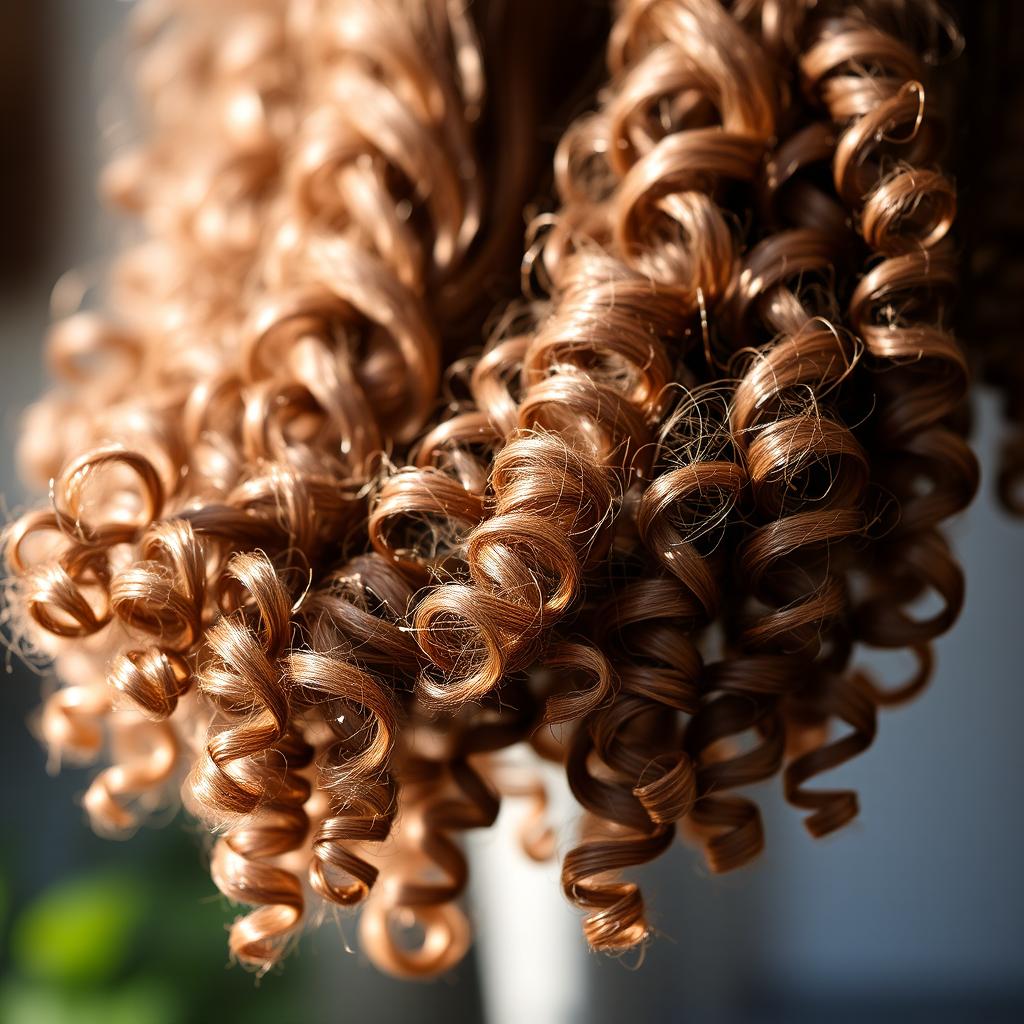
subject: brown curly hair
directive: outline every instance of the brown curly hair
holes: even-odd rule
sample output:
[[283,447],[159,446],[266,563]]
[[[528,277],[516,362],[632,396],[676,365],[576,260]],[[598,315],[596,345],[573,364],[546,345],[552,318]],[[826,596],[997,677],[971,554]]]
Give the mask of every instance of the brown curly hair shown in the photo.
[[[536,857],[554,847],[538,779],[510,777],[500,752],[519,743],[560,764],[585,815],[582,835],[563,860],[562,882],[592,948],[619,952],[645,943],[652,930],[632,869],[662,854],[682,830],[717,873],[746,865],[765,845],[759,808],[743,789],[776,776],[816,837],[857,815],[857,794],[811,783],[871,745],[879,709],[915,695],[929,678],[932,640],[954,623],[963,601],[963,574],[940,528],[974,496],[978,470],[963,430],[968,361],[949,326],[956,190],[944,167],[947,108],[931,94],[930,67],[960,47],[955,28],[932,0],[622,0],[610,29],[552,5],[398,0],[237,0],[213,7],[182,1],[141,6],[139,84],[150,119],[143,141],[106,171],[104,190],[144,227],[113,275],[108,315],[81,311],[57,324],[46,349],[59,385],[28,413],[22,463],[52,499],[7,528],[12,616],[62,680],[43,708],[42,731],[55,755],[114,756],[84,798],[95,827],[124,834],[183,777],[185,806],[216,834],[210,870],[221,893],[250,910],[232,925],[230,948],[240,961],[267,970],[296,938],[311,901],[362,907],[361,941],[381,969],[416,978],[445,971],[469,948],[470,926],[459,905],[470,870],[459,835],[494,823],[504,794],[531,797],[523,844]],[[538,192],[539,121],[588,92],[588,38],[606,34],[609,78],[592,107],[560,134],[548,210],[531,209],[517,302],[505,279],[526,203]],[[870,647],[911,651],[917,666],[908,680],[882,683],[856,663]],[[568,28],[581,28],[582,49],[563,82],[544,65]],[[941,599],[937,613],[917,611],[929,593]]]

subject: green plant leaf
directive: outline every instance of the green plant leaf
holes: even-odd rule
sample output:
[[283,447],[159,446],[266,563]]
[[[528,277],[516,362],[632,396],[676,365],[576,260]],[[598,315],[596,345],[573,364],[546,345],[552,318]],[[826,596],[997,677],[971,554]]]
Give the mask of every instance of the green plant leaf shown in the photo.
[[144,913],[144,891],[136,880],[128,876],[103,874],[62,881],[48,889],[20,915],[13,928],[11,946],[12,960],[26,977],[67,985],[100,984],[114,977],[129,959],[134,938]]
[[84,993],[48,987],[44,984],[7,980],[0,989],[0,1018],[7,1024],[183,1024],[187,1019],[179,1002],[167,985],[152,979],[140,978],[107,991]]

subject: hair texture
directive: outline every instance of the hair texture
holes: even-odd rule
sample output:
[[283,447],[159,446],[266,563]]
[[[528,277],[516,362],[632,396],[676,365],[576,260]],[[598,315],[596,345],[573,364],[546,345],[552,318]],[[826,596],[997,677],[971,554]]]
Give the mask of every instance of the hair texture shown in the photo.
[[[420,645],[434,666],[418,682],[423,699],[445,710],[485,697],[508,675],[524,670],[542,654],[547,636],[577,601],[584,575],[607,552],[612,524],[624,494],[649,465],[653,428],[666,408],[672,358],[694,342],[693,317],[724,290],[735,255],[734,238],[712,194],[722,181],[751,180],[773,129],[768,83],[755,79],[761,64],[749,59],[752,44],[717,4],[627,4],[612,33],[611,65],[623,78],[596,115],[577,122],[562,141],[555,165],[562,208],[544,241],[541,272],[552,298],[533,314],[535,333],[524,339],[514,318],[468,382],[475,405],[423,441],[417,467],[386,481],[370,521],[376,548],[394,558],[410,550],[442,577],[442,583],[418,602],[414,622]],[[417,551],[408,539],[413,524],[427,514],[442,517],[453,538],[441,551]],[[469,460],[465,438],[496,448],[489,475],[445,472]],[[672,88],[682,90],[697,112],[684,108],[669,132],[651,109]],[[455,477],[463,487],[454,489],[444,476]],[[652,69],[670,80],[651,79]]]
[[[386,838],[397,805],[388,763],[404,701],[399,693],[421,665],[417,647],[392,623],[407,612],[412,585],[366,549],[366,486],[383,454],[399,451],[430,421],[439,398],[444,347],[474,336],[500,285],[538,160],[534,138],[544,103],[559,98],[543,60],[568,14],[492,1],[474,19],[456,2],[237,0],[212,6],[180,0],[140,5],[133,24],[145,130],[111,162],[101,182],[107,199],[138,222],[141,237],[116,261],[104,312],[73,312],[54,326],[46,352],[58,385],[27,414],[19,454],[28,479],[49,483],[50,506],[24,514],[5,533],[12,576],[11,612],[28,647],[56,660],[60,680],[40,719],[54,757],[98,758],[106,746],[118,761],[96,778],[84,801],[96,829],[124,835],[175,779],[179,756],[189,760],[185,803],[219,835],[212,858],[213,879],[228,898],[255,908],[232,927],[231,950],[242,961],[264,969],[280,956],[303,918],[306,886],[291,865],[308,850],[310,886],[318,896],[345,906],[362,901],[376,876],[360,845]],[[310,823],[308,812],[314,754],[324,816]],[[83,300],[70,276],[54,295],[61,309]],[[503,72],[488,91],[489,60]]]
[[[910,22],[900,4],[837,19],[821,4],[813,23],[774,27],[763,43],[777,54],[804,35],[798,62],[808,97],[824,102],[833,123],[801,126],[765,163],[762,210],[769,233],[745,255],[717,325],[709,313],[711,336],[739,354],[731,362],[741,374],[728,400],[728,430],[721,429],[701,392],[691,392],[664,433],[665,469],[644,492],[635,518],[640,537],[660,568],[617,590],[616,603],[648,589],[641,607],[654,625],[664,616],[677,627],[676,652],[682,652],[687,627],[708,625],[718,610],[721,586],[712,569],[730,549],[734,568],[723,629],[726,658],[702,668],[698,655],[664,663],[684,666],[690,716],[681,743],[692,764],[680,763],[677,733],[664,713],[643,727],[632,693],[593,714],[569,771],[580,801],[617,828],[569,854],[563,873],[568,896],[578,898],[581,879],[599,878],[603,888],[579,901],[591,911],[585,926],[592,945],[635,946],[649,931],[635,887],[616,872],[661,853],[666,823],[690,815],[714,871],[729,870],[748,862],[764,845],[756,805],[729,790],[769,778],[784,766],[787,799],[809,812],[807,827],[816,837],[840,827],[858,812],[855,793],[808,788],[807,781],[862,751],[875,736],[875,708],[910,696],[923,686],[932,662],[927,642],[951,625],[962,603],[962,576],[936,526],[968,503],[977,482],[973,457],[951,422],[965,391],[965,363],[931,296],[954,279],[942,256],[955,205],[953,185],[939,171],[917,164],[933,157],[923,105],[923,62],[884,28]],[[901,688],[884,690],[849,663],[853,642],[912,649],[920,667]],[[677,783],[668,812],[648,804],[648,778],[660,756]],[[850,215],[874,264],[847,294]],[[903,609],[933,587],[945,606],[928,620],[913,620]],[[832,163],[835,194],[802,177],[804,167],[826,160]],[[665,647],[638,643],[624,663],[646,667]],[[849,727],[846,736],[823,742],[826,727],[837,720]],[[888,171],[888,143],[905,162]],[[847,566],[856,570],[864,584],[851,589]],[[622,788],[614,796],[607,784],[617,773]],[[721,527],[735,510],[741,513],[732,529]],[[618,624],[623,612],[596,617]],[[845,300],[852,336],[841,322]],[[660,733],[662,747],[642,745]],[[587,768],[595,750],[600,770]]]
[[[898,515],[869,564],[869,585],[855,612],[855,639],[877,647],[915,647],[927,644],[954,623],[963,601],[963,576],[937,527],[968,504],[977,486],[977,463],[952,420],[966,395],[966,359],[946,323],[945,306],[957,278],[948,238],[955,193],[950,180],[930,167],[940,126],[926,102],[923,61],[900,40],[920,38],[911,15],[921,12],[897,7],[877,26],[848,21],[824,22],[800,62],[807,89],[842,127],[832,164],[836,190],[858,213],[860,232],[875,259],[849,298],[848,315],[872,362],[875,408],[870,424],[874,476],[894,499]],[[916,617],[907,607],[929,590],[939,596],[942,606],[933,614]],[[863,87],[864,67],[877,68],[870,93]],[[895,166],[890,172],[883,161],[888,146],[896,146]],[[930,20],[925,27],[933,33],[943,26]],[[928,34],[920,47],[927,52]]]
[[[58,385],[28,413],[20,452],[28,474],[48,483],[50,500],[6,529],[12,612],[29,648],[55,660],[59,680],[39,720],[54,757],[112,758],[84,799],[96,829],[124,835],[183,778],[185,806],[214,834],[210,873],[222,894],[248,909],[230,928],[232,955],[262,971],[279,961],[315,909],[362,907],[361,945],[381,970],[416,979],[449,970],[468,950],[472,929],[461,905],[470,870],[461,835],[493,825],[503,797],[529,800],[520,840],[530,857],[553,851],[543,785],[502,753],[515,745],[562,766],[585,820],[562,865],[562,887],[592,948],[616,953],[642,946],[654,929],[633,870],[664,853],[681,831],[717,873],[747,865],[766,843],[760,810],[745,789],[776,777],[814,837],[837,830],[858,814],[857,794],[818,779],[871,746],[880,709],[919,693],[932,670],[931,642],[956,621],[964,577],[941,529],[974,495],[978,469],[963,433],[968,360],[950,328],[956,188],[944,167],[947,115],[929,68],[960,47],[955,29],[932,0],[621,0],[606,39],[609,80],[554,150],[551,208],[532,212],[521,268],[522,299],[508,305],[507,272],[541,151],[537,122],[582,89],[546,68],[573,21],[571,5],[443,0],[176,0],[142,5],[136,21],[147,132],[106,171],[104,190],[142,229],[115,269],[105,314],[82,310],[58,322],[46,348]],[[856,661],[865,647],[908,652],[916,668],[899,683],[879,681]],[[483,353],[470,351],[496,303]]]
[[[596,565],[628,542],[627,508],[653,565],[636,550],[590,632],[613,684],[592,707],[573,708],[583,718],[566,763],[574,793],[592,815],[587,837],[563,865],[565,893],[587,911],[586,934],[596,948],[629,949],[649,934],[638,889],[618,873],[665,850],[675,822],[690,817],[715,871],[741,866],[764,845],[757,806],[731,790],[785,771],[786,792],[816,836],[838,828],[858,812],[854,793],[808,788],[809,780],[864,750],[876,732],[875,709],[920,690],[932,660],[926,643],[953,622],[961,601],[960,573],[935,527],[970,500],[977,476],[973,458],[951,421],[964,394],[965,364],[935,299],[953,275],[942,259],[955,201],[951,182],[932,167],[939,117],[922,115],[924,64],[900,39],[943,27],[930,10],[880,4],[870,10],[820,9],[785,26],[752,7],[745,19],[764,30],[763,48],[716,4],[625,4],[609,44],[615,79],[599,113],[576,123],[560,145],[556,177],[563,208],[543,225],[527,266],[551,297],[526,317],[510,317],[467,381],[474,405],[431,433],[419,449],[420,467],[387,481],[370,518],[378,551],[425,567],[442,580],[416,607],[416,639],[435,667],[419,678],[421,699],[445,712],[483,699],[544,655],[546,639],[575,608]],[[849,662],[855,643],[913,650],[920,668],[904,686],[886,692]],[[655,425],[668,408],[667,383],[714,385],[728,366],[741,376],[727,383],[725,411],[694,391],[662,433],[664,461],[647,488]],[[734,181],[757,186],[763,235],[743,256],[719,202],[741,223],[749,197],[722,184]],[[716,620],[725,585],[724,660],[704,667],[691,636]],[[913,621],[903,609],[931,586],[947,604],[931,621]],[[780,115],[792,132],[763,163]],[[831,164],[831,188],[803,170]],[[837,741],[823,738],[836,720],[850,730]],[[852,250],[875,262],[861,279]],[[820,102],[830,120],[803,122]],[[692,353],[696,315],[706,344]],[[770,74],[788,58],[792,79]]]

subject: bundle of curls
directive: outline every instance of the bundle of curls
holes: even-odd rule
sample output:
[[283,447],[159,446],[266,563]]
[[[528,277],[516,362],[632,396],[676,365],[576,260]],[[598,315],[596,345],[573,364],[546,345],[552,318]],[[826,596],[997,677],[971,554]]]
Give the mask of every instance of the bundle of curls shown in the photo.
[[[838,830],[858,814],[857,795],[819,778],[871,746],[880,710],[918,694],[932,671],[931,642],[955,623],[964,598],[963,574],[941,530],[974,496],[978,468],[965,436],[968,357],[950,328],[960,269],[953,235],[957,195],[948,164],[950,105],[935,80],[962,47],[956,27],[933,0],[622,0],[613,9],[509,0],[155,0],[134,16],[140,131],[103,174],[103,193],[136,224],[99,303],[58,321],[45,346],[55,387],[27,413],[19,448],[25,474],[49,496],[6,528],[9,627],[23,655],[53,667],[39,727],[54,761],[100,762],[83,802],[95,830],[123,836],[177,797],[212,837],[210,872],[220,893],[243,909],[230,928],[231,955],[264,971],[330,906],[359,909],[361,948],[384,971],[421,978],[448,970],[470,946],[462,833],[492,825],[505,795],[530,798],[522,845],[535,858],[563,848],[562,885],[592,949],[620,952],[644,945],[652,931],[634,869],[666,852],[678,834],[699,848],[713,873],[742,868],[764,847],[761,813],[745,788],[776,778],[814,837]],[[539,779],[510,771],[503,752],[516,745],[561,765],[583,813],[581,834],[557,843]],[[857,659],[866,648],[904,652],[905,678],[877,679]]]

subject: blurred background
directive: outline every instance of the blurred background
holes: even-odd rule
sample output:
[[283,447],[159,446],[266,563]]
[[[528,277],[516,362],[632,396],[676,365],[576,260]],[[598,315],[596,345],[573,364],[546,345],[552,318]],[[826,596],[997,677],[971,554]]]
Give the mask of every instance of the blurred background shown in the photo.
[[[475,876],[470,903],[481,934],[474,953],[454,975],[428,985],[402,984],[378,974],[355,948],[354,921],[343,918],[307,935],[282,969],[258,980],[226,960],[226,926],[233,915],[208,880],[203,837],[195,827],[148,827],[126,844],[94,838],[77,803],[88,775],[70,768],[51,776],[30,727],[42,680],[14,657],[7,656],[0,709],[0,1020],[5,1024],[174,1024],[196,1021],[486,1021],[491,1022],[752,1021],[1014,1022],[1024,1020],[1024,823],[1016,786],[1024,774],[1023,525],[1006,518],[988,486],[951,532],[968,574],[968,604],[955,632],[938,644],[939,668],[929,692],[910,707],[885,714],[873,749],[836,776],[861,791],[862,813],[855,825],[822,842],[812,842],[776,785],[761,791],[769,848],[757,865],[729,878],[709,878],[696,853],[681,845],[642,877],[661,934],[639,962],[594,957],[585,952],[575,915],[560,899],[556,868],[527,866],[508,850],[516,807],[506,809],[498,830],[471,840]],[[96,125],[124,64],[117,31],[129,5],[118,0],[4,0],[0,5],[0,105],[5,142],[0,191],[0,483],[5,521],[27,499],[15,475],[12,444],[20,413],[44,385],[40,350],[53,282],[70,266],[89,274],[115,240],[117,227],[98,207],[93,186],[106,144]],[[975,408],[975,441],[989,482],[999,421],[995,399],[981,390]],[[564,799],[567,838],[574,812]]]

